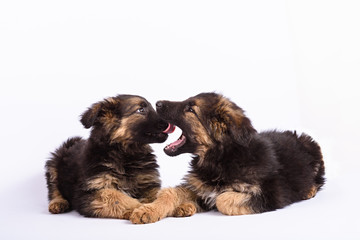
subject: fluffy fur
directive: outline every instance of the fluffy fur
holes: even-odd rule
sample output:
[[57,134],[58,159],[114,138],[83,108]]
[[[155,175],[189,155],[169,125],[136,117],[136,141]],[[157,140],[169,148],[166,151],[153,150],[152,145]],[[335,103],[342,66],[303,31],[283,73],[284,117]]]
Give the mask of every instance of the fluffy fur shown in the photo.
[[149,143],[157,143],[164,142],[167,138],[167,134],[163,131],[168,127],[168,123],[161,119],[149,103],[143,97],[128,95],[121,95],[109,98],[94,104],[81,115],[81,122],[85,128],[91,128],[90,137],[86,140],[79,137],[74,137],[69,139],[53,153],[51,159],[46,162],[46,177],[48,189],[49,211],[54,214],[61,213],[74,209],[84,216],[91,217],[114,218],[127,219],[134,208],[139,207],[143,202],[147,203],[153,201],[160,186],[158,166]]
[[161,117],[182,129],[183,133],[177,141],[164,148],[165,152],[172,157],[184,153],[192,153],[191,169],[184,179],[184,183],[176,188],[163,189],[159,192],[158,197],[153,203],[142,206],[133,212],[130,219],[133,223],[151,223],[167,216],[189,216],[198,211],[203,211],[215,209],[226,215],[236,215],[260,213],[282,208],[292,203],[314,197],[316,193],[324,184],[324,165],[319,145],[309,136],[305,134],[299,135],[295,132],[287,131],[283,132],[273,131],[258,133],[254,128],[242,109],[228,99],[219,94],[211,93],[203,93],[182,102],[157,101],[157,111]]

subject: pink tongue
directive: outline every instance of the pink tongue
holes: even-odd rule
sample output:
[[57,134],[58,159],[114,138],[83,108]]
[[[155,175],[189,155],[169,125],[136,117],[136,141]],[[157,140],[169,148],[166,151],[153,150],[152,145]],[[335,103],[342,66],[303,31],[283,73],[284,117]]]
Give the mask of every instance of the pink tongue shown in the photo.
[[181,144],[183,140],[181,139],[179,139],[174,142],[168,145],[168,147],[176,147],[176,146]]
[[170,134],[168,133],[173,133],[175,130],[175,126],[174,125],[169,123],[169,124],[166,130],[163,131],[163,133]]
[[179,139],[165,147],[165,149],[170,149],[175,150],[180,147],[184,145],[186,141],[186,137],[183,135],[181,135],[181,137]]

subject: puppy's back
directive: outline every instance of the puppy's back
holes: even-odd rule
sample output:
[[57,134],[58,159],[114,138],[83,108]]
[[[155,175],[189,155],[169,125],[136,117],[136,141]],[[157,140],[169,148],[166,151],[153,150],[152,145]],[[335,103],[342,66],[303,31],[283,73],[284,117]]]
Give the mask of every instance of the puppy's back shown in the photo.
[[319,144],[306,134],[299,135],[295,132],[289,131],[282,132],[274,131],[260,133],[260,135],[270,140],[272,144],[279,162],[281,166],[279,170],[279,174],[284,181],[281,182],[284,184],[284,189],[291,189],[290,197],[293,202],[313,197],[318,190],[322,187],[325,181],[324,175],[325,173],[323,158]]

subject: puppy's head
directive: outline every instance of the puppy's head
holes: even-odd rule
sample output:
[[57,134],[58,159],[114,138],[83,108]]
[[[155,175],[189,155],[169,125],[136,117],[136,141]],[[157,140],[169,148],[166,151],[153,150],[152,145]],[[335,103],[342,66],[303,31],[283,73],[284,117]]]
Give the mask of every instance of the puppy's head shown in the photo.
[[168,123],[159,117],[148,101],[142,97],[130,95],[118,95],[93,104],[88,110],[83,113],[80,120],[85,128],[93,128],[92,133],[99,137],[107,140],[111,143],[124,143],[128,144],[135,143],[141,143],[145,144],[152,143],[160,143],[165,141],[168,135],[164,130],[168,128]]
[[173,156],[183,153],[193,153],[197,155],[202,155],[212,147],[221,146],[226,147],[225,145],[229,143],[236,144],[247,147],[253,135],[256,131],[251,124],[250,120],[246,117],[243,110],[231,101],[221,95],[214,93],[202,93],[198,95],[181,102],[159,101],[156,103],[157,111],[161,117],[182,129],[183,133],[177,141],[166,146],[164,150],[168,155]]

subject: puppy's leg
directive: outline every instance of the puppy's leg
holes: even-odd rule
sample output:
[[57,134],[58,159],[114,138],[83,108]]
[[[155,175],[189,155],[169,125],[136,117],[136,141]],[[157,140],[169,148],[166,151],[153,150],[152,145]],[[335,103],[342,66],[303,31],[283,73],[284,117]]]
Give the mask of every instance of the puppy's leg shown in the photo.
[[55,190],[52,194],[53,197],[49,204],[48,208],[51,213],[55,214],[67,212],[70,208],[69,206],[69,202],[65,199],[62,196],[58,190]]
[[154,188],[150,190],[145,193],[139,200],[141,203],[150,203],[154,201],[155,200],[158,193],[160,189],[161,188]]
[[46,177],[48,189],[49,206],[48,207],[49,212],[53,213],[54,214],[63,213],[69,210],[70,208],[69,202],[62,196],[57,186],[58,182],[57,175],[57,169],[50,165],[54,162],[50,161],[47,163],[46,170]]
[[187,202],[180,204],[175,210],[173,216],[176,217],[187,217],[191,216],[195,214],[197,210],[196,205],[192,202]]
[[251,195],[245,193],[237,192],[225,192],[221,194],[216,198],[216,206],[218,210],[222,213],[226,215],[241,215],[250,214],[254,213],[254,212],[249,205],[249,202],[251,198]]
[[184,188],[181,187],[171,188],[164,189],[159,191],[157,198],[155,201],[149,204],[145,204],[139,208],[134,210],[129,220],[133,223],[138,224],[152,223],[157,221],[168,216],[189,216],[193,215],[196,211],[196,205],[194,201],[194,194],[188,190]]
[[90,204],[87,209],[88,215],[101,218],[110,218],[129,219],[130,216],[133,210],[142,205],[138,200],[131,197],[126,194],[115,189],[102,189],[97,192],[94,198]]

